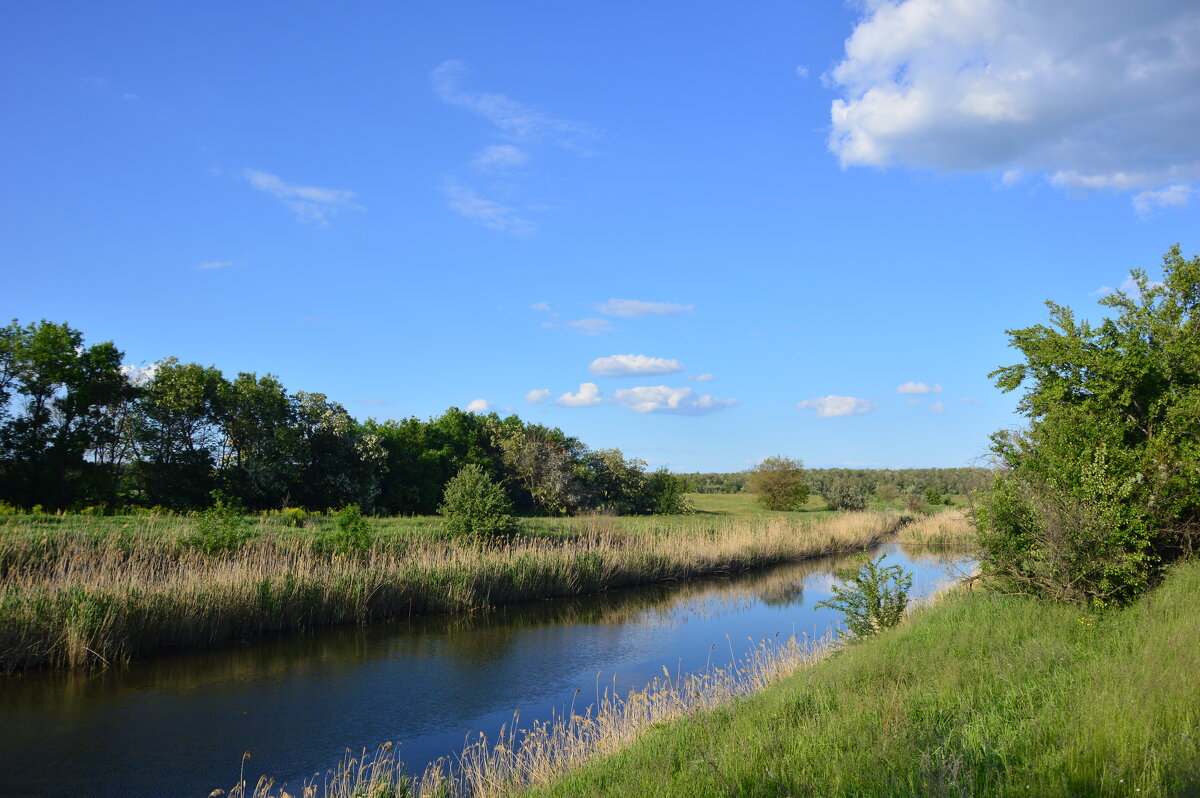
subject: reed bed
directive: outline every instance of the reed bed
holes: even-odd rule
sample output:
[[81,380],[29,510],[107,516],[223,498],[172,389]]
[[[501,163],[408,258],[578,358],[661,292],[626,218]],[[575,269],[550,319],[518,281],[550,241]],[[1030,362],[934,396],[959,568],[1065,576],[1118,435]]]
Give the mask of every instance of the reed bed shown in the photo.
[[952,509],[933,515],[925,516],[900,527],[896,538],[900,543],[927,546],[972,547],[976,545],[976,531],[973,524],[961,509]]
[[[672,676],[668,670],[645,687],[622,696],[613,688],[606,688],[582,715],[573,711],[521,729],[518,716],[491,741],[484,736],[467,743],[460,754],[431,763],[418,778],[406,774],[398,748],[387,742],[374,753],[347,754],[320,782],[314,778],[300,787],[303,798],[390,798],[401,795],[416,798],[494,798],[549,784],[578,766],[626,747],[649,727],[715,708],[756,692],[824,656],[835,645],[829,637],[815,643],[793,637],[785,641],[764,640],[748,654],[723,666],[710,665],[701,673]],[[265,776],[252,788],[242,779],[226,794],[216,790],[211,798],[224,794],[231,798],[294,798]]]
[[71,530],[0,527],[0,669],[95,666],[125,661],[161,647],[202,646],[249,639],[259,634],[430,613],[459,612],[540,598],[580,595],[613,588],[745,570],[780,562],[860,549],[882,538],[897,525],[896,513],[846,513],[810,524],[786,519],[707,521],[667,529],[624,529],[605,517],[577,519],[568,534],[515,537],[484,545],[423,535],[377,536],[370,548],[337,555],[318,546],[319,538],[265,525],[239,550],[212,556],[180,544],[187,527],[164,528],[160,519],[134,519],[121,527],[112,519],[96,519],[96,528],[77,522]]

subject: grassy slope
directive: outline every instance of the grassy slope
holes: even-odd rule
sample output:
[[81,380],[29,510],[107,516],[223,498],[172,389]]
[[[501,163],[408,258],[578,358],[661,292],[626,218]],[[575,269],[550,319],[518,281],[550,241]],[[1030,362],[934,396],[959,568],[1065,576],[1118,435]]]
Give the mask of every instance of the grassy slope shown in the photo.
[[1095,619],[1074,607],[977,594],[951,598],[876,639],[853,647],[756,695],[720,709],[656,728],[628,749],[578,771],[537,796],[612,795],[698,796],[867,795],[1200,795],[1200,562],[1178,567],[1158,591],[1131,607]]

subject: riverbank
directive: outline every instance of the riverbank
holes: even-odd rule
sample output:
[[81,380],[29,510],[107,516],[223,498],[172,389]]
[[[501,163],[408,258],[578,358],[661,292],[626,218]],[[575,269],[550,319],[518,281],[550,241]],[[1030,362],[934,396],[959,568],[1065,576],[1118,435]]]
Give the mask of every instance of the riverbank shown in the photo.
[[702,796],[753,795],[1123,795],[1156,796],[1192,794],[1200,785],[1200,618],[1195,610],[1200,588],[1200,562],[1178,565],[1158,589],[1127,608],[1094,616],[1075,606],[981,593],[959,594],[915,615],[909,623],[846,649],[749,697],[651,729],[630,745],[529,794],[538,798],[608,795]]
[[194,531],[194,519],[118,518],[71,519],[70,524],[6,524],[0,533],[0,669],[95,666],[125,661],[163,647],[203,646],[250,639],[259,634],[430,613],[459,612],[535,599],[596,593],[607,589],[751,569],[785,561],[857,550],[881,539],[898,524],[899,514],[869,512],[834,515],[811,521],[803,518],[731,519],[703,516],[636,520],[589,517],[532,528],[530,533],[483,546],[445,538],[424,518],[414,527],[386,521],[365,535],[370,547],[338,551],[315,529],[292,529],[279,518],[261,519],[239,549],[213,555],[186,543]]

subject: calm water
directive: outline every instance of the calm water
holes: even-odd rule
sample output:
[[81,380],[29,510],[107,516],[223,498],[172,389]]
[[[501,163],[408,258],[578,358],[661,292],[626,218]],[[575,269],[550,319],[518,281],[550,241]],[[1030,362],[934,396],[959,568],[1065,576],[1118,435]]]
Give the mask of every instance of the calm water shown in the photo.
[[[828,597],[835,560],[790,564],[748,575],[617,591],[587,598],[543,601],[468,618],[445,617],[286,636],[235,647],[161,657],[145,663],[93,674],[38,674],[0,680],[0,796],[207,796],[215,788],[227,789],[235,782],[243,751],[251,752],[246,774],[251,784],[264,772],[297,787],[305,777],[333,766],[345,749],[373,748],[385,741],[400,741],[402,757],[418,773],[428,761],[459,750],[467,735],[492,734],[518,710],[524,720],[545,718],[568,705],[579,688],[578,711],[604,687],[639,688],[668,666],[672,673],[704,669],[707,661],[726,662],[765,637],[826,634],[839,614],[811,606]],[[879,549],[915,572],[913,595],[924,595],[955,573],[953,557],[886,544]]]

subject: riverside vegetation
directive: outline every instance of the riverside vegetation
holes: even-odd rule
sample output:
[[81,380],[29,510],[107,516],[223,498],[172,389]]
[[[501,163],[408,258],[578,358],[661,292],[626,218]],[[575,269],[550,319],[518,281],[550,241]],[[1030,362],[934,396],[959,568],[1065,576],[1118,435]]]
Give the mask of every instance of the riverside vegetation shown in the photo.
[[756,520],[706,515],[671,517],[523,519],[522,532],[485,541],[448,534],[441,518],[364,519],[353,511],[307,519],[285,512],[248,519],[221,503],[200,517],[9,515],[0,529],[0,666],[9,671],[39,666],[68,667],[120,662],[163,646],[192,646],[242,640],[261,633],[424,613],[459,612],[537,598],[578,595],[617,587],[755,568],[787,560],[858,550],[888,534],[899,522],[898,512],[820,514],[812,521],[789,513]]

